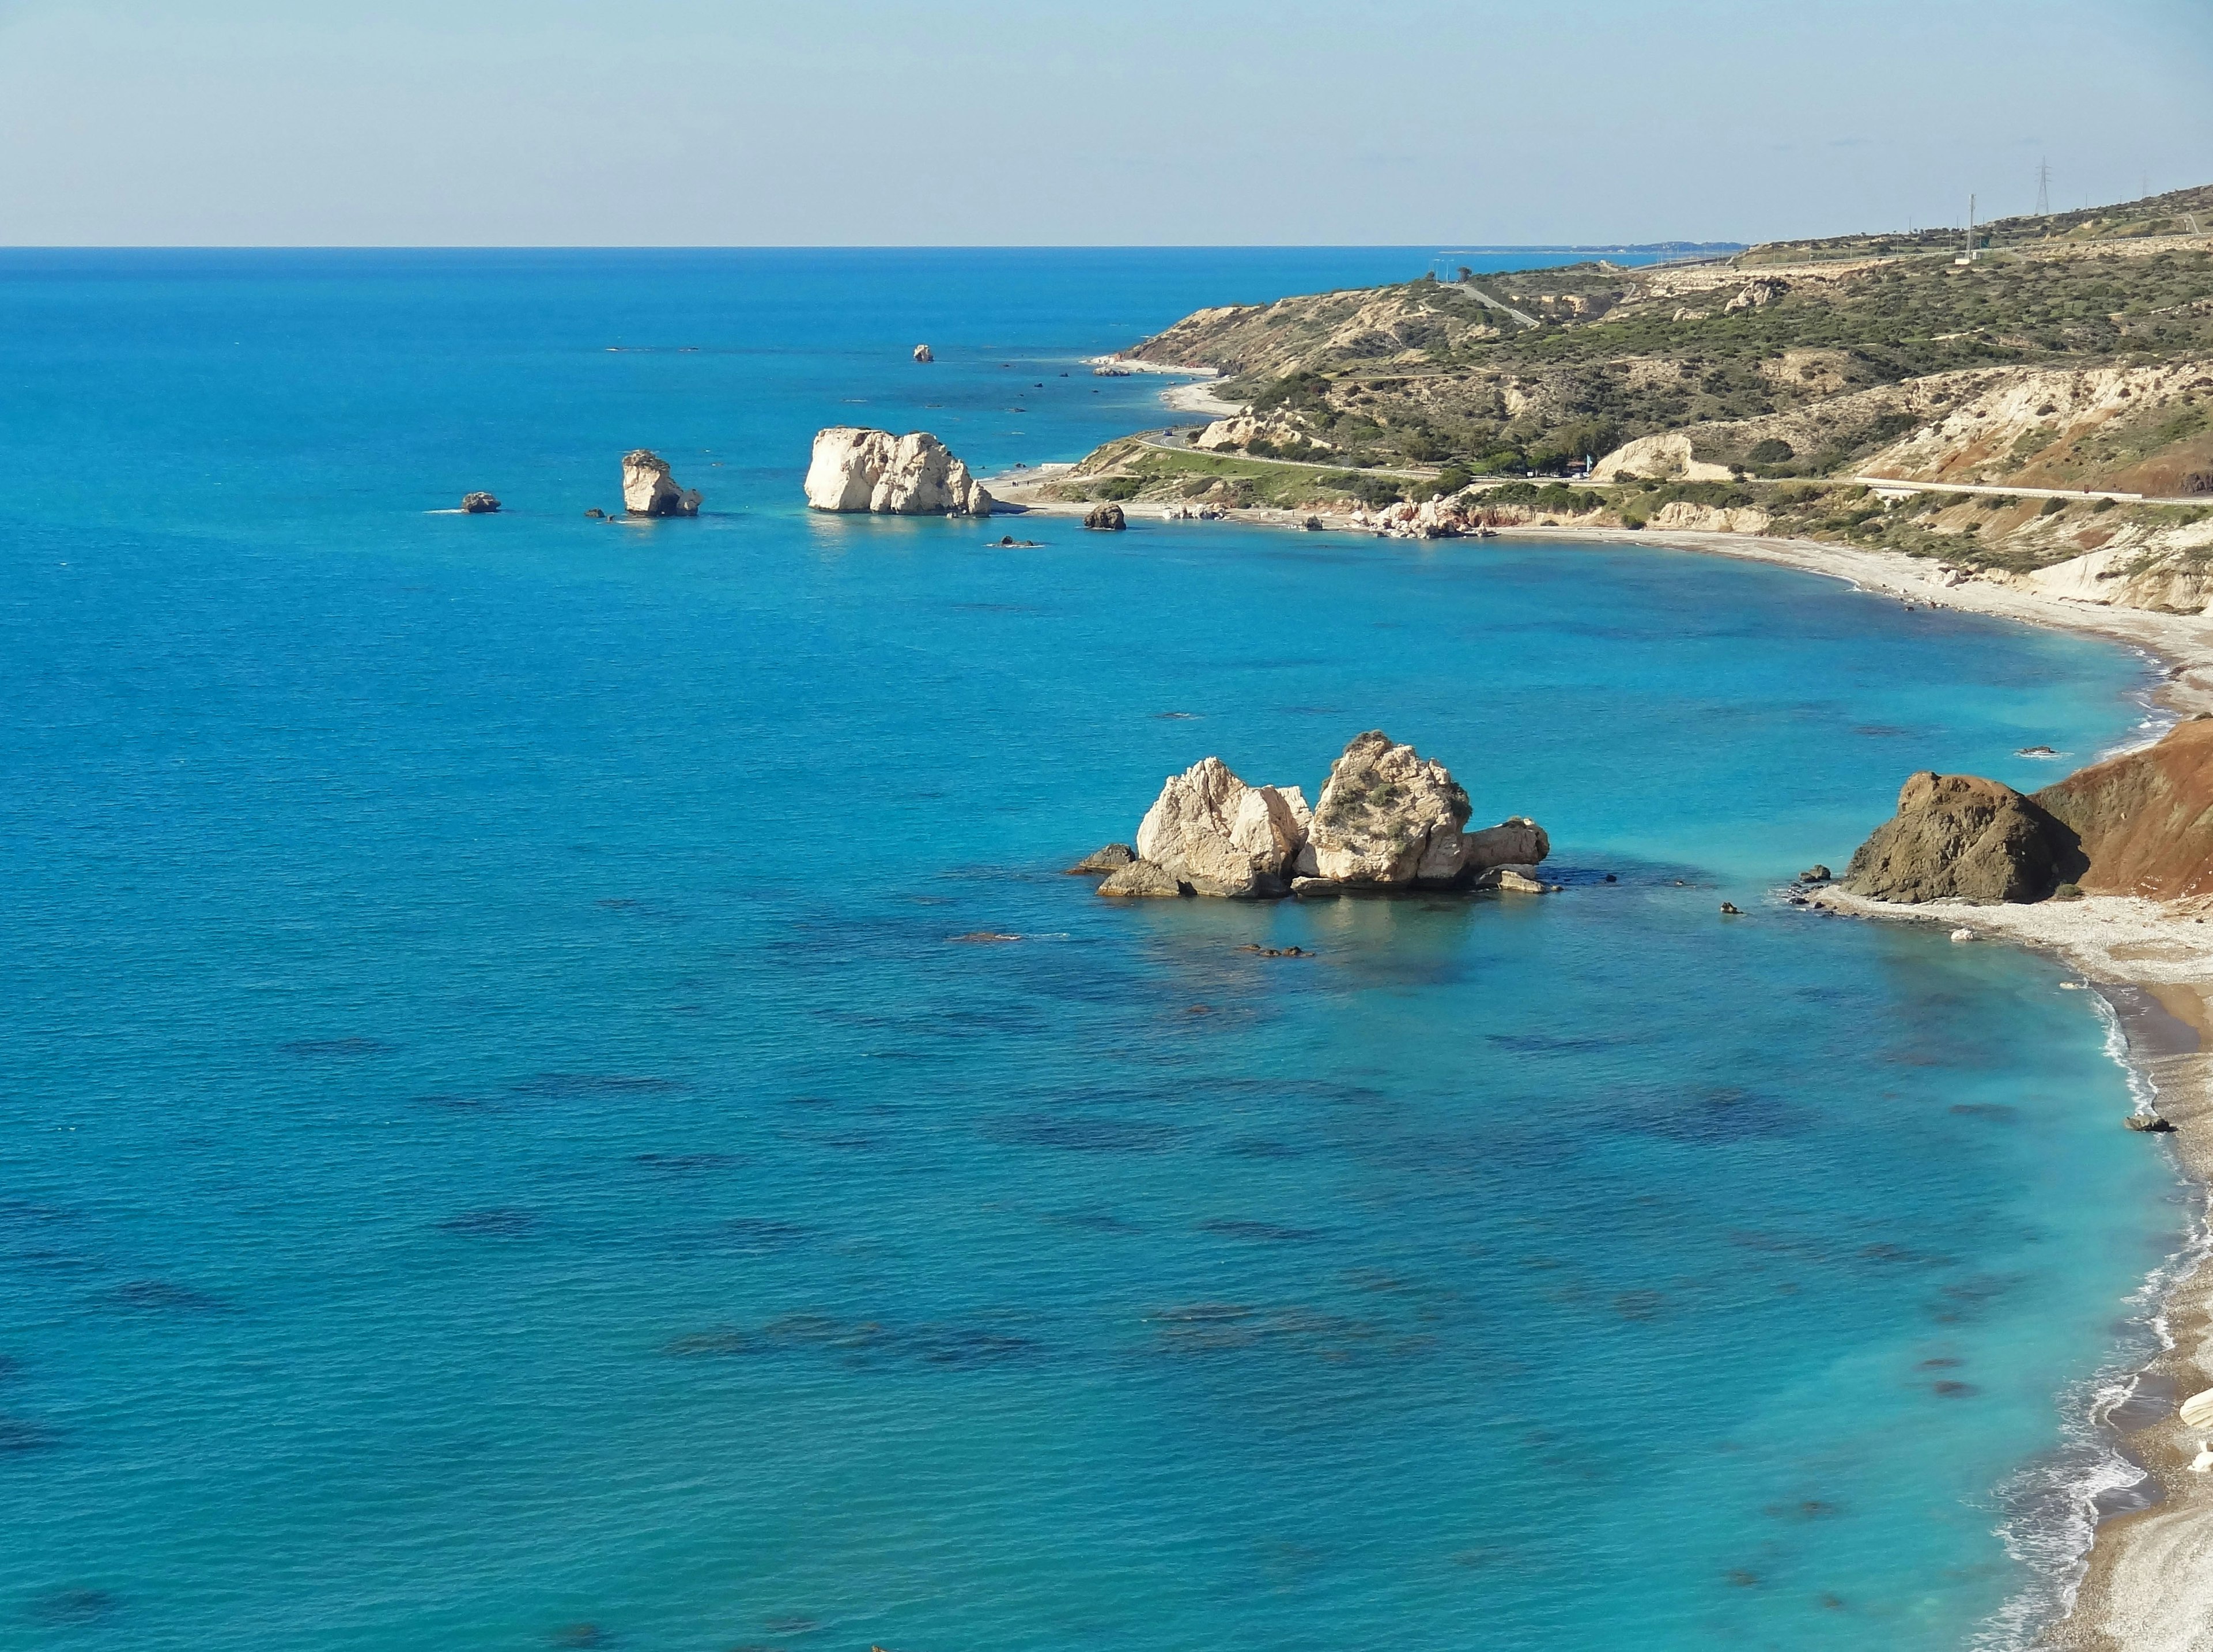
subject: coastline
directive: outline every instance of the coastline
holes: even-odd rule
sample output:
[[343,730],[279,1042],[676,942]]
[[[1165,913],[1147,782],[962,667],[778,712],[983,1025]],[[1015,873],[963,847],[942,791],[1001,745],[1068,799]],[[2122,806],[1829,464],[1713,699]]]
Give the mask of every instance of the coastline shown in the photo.
[[[2200,1440],[2182,1426],[2173,1404],[2213,1385],[2213,1268],[2205,1267],[2207,1191],[2213,1188],[2213,897],[2169,905],[2131,897],[2093,896],[2070,903],[1986,908],[1948,901],[1910,908],[1862,899],[1829,888],[1815,898],[1832,911],[1882,921],[1936,923],[2050,953],[2079,972],[2106,1001],[2119,1030],[2119,1058],[2137,1089],[2171,1125],[2179,1167],[2201,1203],[2188,1243],[2144,1282],[2149,1321],[2165,1347],[2124,1389],[2100,1393],[2082,1423],[2153,1478],[2161,1498],[2148,1509],[2095,1517],[2087,1507],[2088,1543],[2058,1586],[2064,1613],[2039,1625],[2036,1643],[2062,1652],[2213,1652],[2213,1476],[2188,1472]],[[1528,527],[1497,529],[1499,538],[1632,544],[1770,563],[1837,579],[1914,606],[1954,609],[2102,637],[2139,650],[2163,670],[2151,700],[2167,722],[2213,710],[2213,625],[2198,617],[2087,604],[1974,579],[1954,583],[1934,564],[1905,556],[1814,541],[1707,532]],[[2112,1416],[2119,1403],[2137,1392],[2173,1395],[2150,1422],[2123,1429]],[[1290,529],[1303,527],[1308,514],[1247,509],[1228,520]],[[1081,517],[1086,505],[1007,497],[1030,514]],[[1054,466],[1007,479],[1009,493],[1057,479],[1073,466]],[[2155,1020],[2186,1027],[2192,1048],[2149,1033]],[[1166,506],[1130,502],[1124,509],[1133,519],[1173,520]],[[1328,530],[1367,533],[1343,515],[1316,512]]]

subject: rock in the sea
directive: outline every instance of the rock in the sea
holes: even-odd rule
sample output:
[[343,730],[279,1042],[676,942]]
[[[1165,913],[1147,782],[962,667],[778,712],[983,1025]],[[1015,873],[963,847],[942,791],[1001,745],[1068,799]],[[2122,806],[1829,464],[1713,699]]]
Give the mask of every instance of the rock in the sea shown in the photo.
[[1535,867],[1500,866],[1491,869],[1478,875],[1472,885],[1478,889],[1496,889],[1509,893],[1539,894],[1548,892],[1547,886],[1535,875]]
[[1110,844],[1093,852],[1068,870],[1069,875],[1094,875],[1112,874],[1130,866],[1139,858],[1130,844]]
[[2081,867],[2074,833],[2038,803],[2000,783],[1972,776],[1945,776],[1926,771],[1911,775],[1900,792],[1897,814],[1876,831],[1854,856],[1841,887],[1862,897],[1907,905],[1950,899],[1987,903],[2039,901]]
[[804,486],[809,506],[820,511],[909,515],[962,515],[988,517],[994,506],[991,495],[936,436],[921,431],[898,437],[887,431],[854,427],[833,427],[817,433]]
[[1180,775],[1170,777],[1141,824],[1136,843],[1138,855],[1204,895],[1262,897],[1284,893],[1282,878],[1306,838],[1310,813],[1298,788],[1249,787],[1216,757],[1207,757]]
[[1832,876],[1831,869],[1824,864],[1818,863],[1800,873],[1798,881],[1802,884],[1815,885],[1829,882]]
[[1549,857],[1551,845],[1546,832],[1528,817],[1513,817],[1499,826],[1463,834],[1463,868],[1473,875],[1494,866],[1525,864],[1533,868]]
[[501,502],[490,492],[473,491],[466,495],[461,502],[460,509],[466,514],[496,514],[502,509]]
[[1731,916],[1742,916],[1741,909],[1728,901],[1723,901],[1719,909],[1722,915]]
[[912,358],[916,363],[927,364],[934,362],[934,353],[930,344],[924,344],[916,345],[912,352]]
[[683,489],[673,480],[670,465],[649,450],[638,449],[627,454],[623,460],[623,491],[625,509],[630,515],[656,517],[697,515],[702,496],[696,491]]
[[1460,881],[1468,852],[1461,832],[1472,809],[1466,794],[1442,764],[1421,758],[1411,746],[1395,744],[1380,730],[1357,735],[1334,764],[1313,816],[1311,874],[1324,878],[1388,887]]
[[2155,745],[2093,765],[2036,793],[2033,800],[2076,835],[2088,867],[2072,879],[2086,892],[2175,899],[2213,893],[2213,721],[2192,720],[2178,724]]
[[1161,898],[1189,897],[1197,893],[1192,886],[1152,861],[1139,859],[1110,875],[1099,887],[1097,893],[1102,896],[1128,898]]
[[1125,513],[1120,504],[1110,502],[1094,505],[1084,518],[1084,527],[1088,529],[1118,532],[1125,530],[1127,525]]
[[2131,1114],[2125,1121],[2127,1128],[2133,1131],[2146,1133],[2173,1133],[2176,1127],[2156,1112]]

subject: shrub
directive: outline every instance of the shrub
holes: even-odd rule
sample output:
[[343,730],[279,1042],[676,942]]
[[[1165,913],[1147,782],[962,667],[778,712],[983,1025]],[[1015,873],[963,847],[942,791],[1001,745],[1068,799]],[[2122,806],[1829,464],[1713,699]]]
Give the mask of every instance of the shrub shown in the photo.
[[1768,438],[1756,444],[1747,454],[1748,463],[1759,466],[1768,466],[1789,463],[1796,457],[1795,450],[1789,442],[1775,438]]
[[1143,486],[1143,479],[1126,475],[1104,479],[1091,486],[1090,494],[1096,500],[1113,502],[1125,502],[1135,498]]
[[2068,508],[2069,502],[2064,499],[2054,497],[2046,501],[2042,509],[2040,514],[2047,517],[2060,515]]

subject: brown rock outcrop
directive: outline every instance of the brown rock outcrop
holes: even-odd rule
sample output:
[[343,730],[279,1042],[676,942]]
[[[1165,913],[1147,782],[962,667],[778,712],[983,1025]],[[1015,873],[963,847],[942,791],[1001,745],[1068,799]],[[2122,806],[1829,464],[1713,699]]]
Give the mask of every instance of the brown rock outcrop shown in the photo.
[[1125,512],[1119,503],[1109,502],[1094,505],[1085,515],[1083,525],[1088,529],[1114,532],[1124,531],[1127,525]]
[[2089,864],[2075,881],[2088,893],[2134,895],[2164,899],[2213,893],[2213,718],[2181,722],[2156,745],[2093,765],[2035,794],[2033,800],[2075,835]]
[[1876,831],[1855,855],[1840,884],[1850,893],[1905,905],[1945,899],[2022,903],[2043,899],[2081,869],[2074,832],[2038,802],[1997,782],[1971,776],[1944,776],[1924,771],[1910,777],[1900,792],[1897,814]]

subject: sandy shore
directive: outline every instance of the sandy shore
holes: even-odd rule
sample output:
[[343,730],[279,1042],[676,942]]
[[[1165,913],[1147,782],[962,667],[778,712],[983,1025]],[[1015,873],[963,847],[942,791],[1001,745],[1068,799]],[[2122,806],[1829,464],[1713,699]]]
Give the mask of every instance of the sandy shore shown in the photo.
[[[1856,916],[1973,930],[1978,941],[2009,940],[2063,958],[2112,1003],[2128,1040],[2128,1062],[2175,1131],[2167,1137],[2185,1172],[2202,1188],[2213,1186],[2213,898],[2170,905],[2115,896],[2026,906],[1981,907],[1950,902],[1896,907],[1827,891],[1821,902]],[[2083,1558],[2073,1610],[2039,1643],[2065,1652],[2213,1652],[2213,1476],[2187,1470],[2200,1444],[2168,1407],[2164,1417],[2125,1435],[2125,1450],[2158,1480],[2164,1500],[2149,1510],[2104,1521]],[[1501,538],[1632,543],[1769,562],[1839,579],[1918,607],[1955,609],[2096,635],[2139,649],[2163,668],[2157,708],[2176,716],[2213,711],[2213,620],[2074,602],[1975,578],[1957,582],[1931,564],[1902,555],[1809,541],[1715,533],[1530,527],[1501,530]],[[2161,1314],[2167,1350],[2139,1380],[2145,1393],[2171,1390],[2179,1400],[2213,1387],[2213,1267],[2194,1266],[2169,1287]],[[1008,501],[1046,515],[1081,515],[1087,507],[1021,497],[1070,467],[1015,479]],[[1243,509],[1229,520],[1289,528],[1304,525],[1308,513]],[[1167,507],[1131,502],[1125,512],[1137,521],[1167,518]],[[1343,516],[1324,515],[1326,527],[1362,532]],[[1871,820],[1889,802],[1870,799]]]

